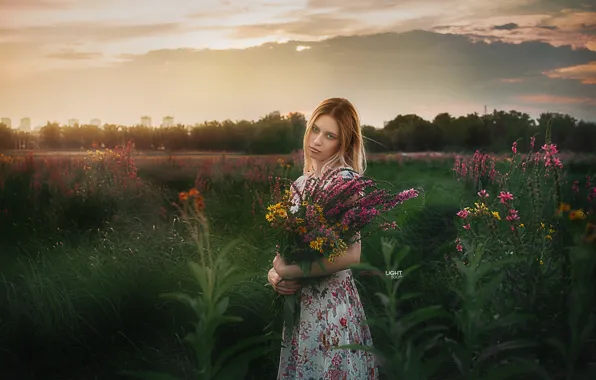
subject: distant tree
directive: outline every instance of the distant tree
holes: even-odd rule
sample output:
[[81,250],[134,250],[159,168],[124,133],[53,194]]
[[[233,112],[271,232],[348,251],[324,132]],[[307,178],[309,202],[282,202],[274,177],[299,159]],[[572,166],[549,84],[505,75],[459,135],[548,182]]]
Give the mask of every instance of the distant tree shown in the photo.
[[45,126],[41,128],[40,132],[41,140],[41,147],[51,149],[57,149],[61,148],[62,144],[62,131],[58,123],[52,123],[48,122]]

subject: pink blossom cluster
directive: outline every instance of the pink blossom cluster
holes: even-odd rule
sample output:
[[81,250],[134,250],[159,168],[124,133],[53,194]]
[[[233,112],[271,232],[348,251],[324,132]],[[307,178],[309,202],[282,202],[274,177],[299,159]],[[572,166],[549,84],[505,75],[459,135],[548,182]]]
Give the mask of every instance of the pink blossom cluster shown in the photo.
[[[378,182],[347,169],[328,171],[321,179],[310,178],[302,189],[293,184],[290,199],[285,200],[280,191],[274,189],[272,200],[278,211],[283,213],[287,209],[287,217],[275,218],[271,225],[275,229],[284,233],[282,240],[290,244],[283,249],[285,257],[297,261],[312,259],[312,255],[324,255],[333,249],[337,248],[340,240],[347,244],[357,237],[371,234],[375,231],[361,232],[363,228],[373,224],[382,230],[397,229],[396,222],[374,223],[375,219],[402,203],[419,195],[417,190],[411,189],[395,193],[380,188]],[[297,241],[305,244],[296,246]]]
[[561,161],[557,156],[558,150],[555,144],[545,144],[542,146],[543,154],[543,158],[545,162],[545,167],[555,167],[559,169],[563,169],[563,165]]
[[471,158],[464,160],[461,156],[457,156],[452,170],[455,172],[460,179],[471,179],[475,181],[487,176],[491,182],[495,182],[498,178],[498,172],[496,169],[496,160],[488,154],[484,154],[477,150]]

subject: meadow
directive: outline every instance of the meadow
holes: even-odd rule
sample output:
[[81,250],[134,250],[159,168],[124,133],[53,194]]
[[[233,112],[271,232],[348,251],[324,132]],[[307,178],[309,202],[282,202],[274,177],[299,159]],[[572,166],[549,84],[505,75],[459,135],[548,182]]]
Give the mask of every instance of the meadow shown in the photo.
[[[129,147],[74,155],[0,156],[0,377],[4,379],[134,379],[132,371],[145,372],[146,379],[275,379],[281,332],[280,298],[266,284],[275,242],[263,215],[274,177],[297,178],[301,173],[301,155],[269,156],[148,156],[132,153]],[[363,242],[363,266],[354,271],[382,364],[382,379],[592,379],[596,377],[595,301],[596,235],[593,210],[596,194],[591,172],[596,160],[593,156],[558,152],[555,146],[532,147],[531,152],[518,152],[514,143],[511,154],[480,154],[460,156],[454,153],[378,154],[370,156],[366,175],[386,182],[397,190],[420,188],[423,195],[400,206],[391,214],[401,228],[376,234]],[[402,270],[403,278],[374,275],[372,271]]]

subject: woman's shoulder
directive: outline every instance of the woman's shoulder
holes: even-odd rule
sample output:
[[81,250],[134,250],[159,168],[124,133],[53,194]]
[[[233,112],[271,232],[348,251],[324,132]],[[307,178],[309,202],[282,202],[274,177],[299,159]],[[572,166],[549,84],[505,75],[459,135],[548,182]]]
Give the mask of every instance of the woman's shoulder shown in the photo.
[[348,166],[344,166],[339,168],[338,167],[339,172],[338,174],[344,179],[353,179],[359,177],[361,175],[352,168]]
[[298,185],[304,182],[308,177],[308,175],[306,174],[302,174],[302,175],[295,179],[294,182],[295,185]]

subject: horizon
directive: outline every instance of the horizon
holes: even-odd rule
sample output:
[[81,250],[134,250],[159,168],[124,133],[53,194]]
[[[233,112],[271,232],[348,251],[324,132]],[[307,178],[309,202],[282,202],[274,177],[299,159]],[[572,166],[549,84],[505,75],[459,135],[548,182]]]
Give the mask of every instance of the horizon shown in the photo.
[[193,125],[211,120],[256,120],[272,112],[301,112],[307,117],[323,98],[339,96],[352,100],[364,124],[379,127],[399,114],[415,114],[427,120],[445,111],[455,117],[495,110],[525,112],[535,119],[542,112],[566,113],[580,120],[596,121],[596,23],[596,6],[585,1],[531,0],[494,4],[490,1],[477,1],[472,6],[468,0],[407,2],[338,0],[260,1],[248,6],[213,0],[199,6],[184,0],[175,8],[149,0],[142,9],[127,1],[30,0],[23,2],[0,1],[0,10],[9,17],[0,31],[0,45],[6,58],[1,63],[0,118],[9,117],[15,130],[23,118],[30,117],[32,129],[53,121],[66,126],[69,119],[78,119],[83,125],[98,117],[102,124],[138,125],[142,116],[150,116],[154,125],[159,126],[164,116],[173,116],[175,124]]
[[[200,127],[211,122],[219,122],[230,121],[233,123],[239,123],[245,121],[251,123],[256,123],[265,117],[279,111],[272,111],[255,119],[238,119],[234,120],[228,119],[195,121],[190,123],[180,123],[174,117],[167,115],[161,118],[156,118],[150,117],[151,128],[162,128],[182,126],[189,128]],[[36,131],[50,124],[58,124],[59,127],[71,127],[75,125],[82,126],[90,126],[95,125],[102,129],[107,125],[113,125],[121,127],[130,128],[145,126],[142,119],[148,115],[139,118],[138,122],[130,124],[111,123],[100,118],[92,118],[87,121],[75,119],[70,119],[63,122],[55,120],[47,120],[40,124],[31,125],[31,131]],[[429,118],[423,117],[419,115],[406,113],[398,114],[384,122],[388,122],[399,116],[416,115],[427,121],[432,122],[437,115],[446,114],[455,119],[459,117],[467,117],[471,115],[476,114],[481,117],[485,115],[490,115],[494,112],[504,112],[508,113],[514,111],[521,112],[514,109],[510,110],[498,109],[489,110],[487,107],[486,112],[471,112],[459,115],[452,114],[448,112],[441,112]],[[571,114],[567,114],[578,121],[587,123],[596,124],[596,120],[590,120],[578,118]],[[362,122],[360,126],[371,126],[377,129],[383,129],[385,125],[374,125]],[[287,113],[280,113],[280,117],[287,117],[292,113],[302,113],[298,111],[291,111]],[[172,118],[171,124],[165,125],[163,118]],[[20,128],[14,124],[15,120],[11,120],[12,124],[11,128],[16,131]],[[530,115],[531,120],[538,121],[539,115]],[[307,121],[311,114],[303,114]],[[99,124],[94,122],[99,120]],[[544,111],[545,113],[551,111]],[[21,119],[28,119],[26,117]]]

